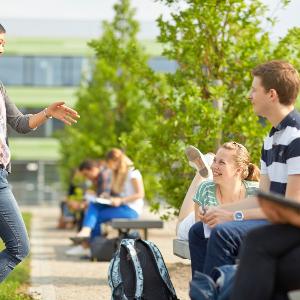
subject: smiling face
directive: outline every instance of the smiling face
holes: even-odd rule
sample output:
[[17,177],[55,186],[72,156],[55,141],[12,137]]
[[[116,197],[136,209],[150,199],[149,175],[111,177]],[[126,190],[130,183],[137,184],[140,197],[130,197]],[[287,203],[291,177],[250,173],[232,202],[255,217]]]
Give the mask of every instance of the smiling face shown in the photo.
[[249,99],[251,102],[255,113],[259,116],[266,117],[267,112],[270,110],[270,104],[272,104],[272,99],[274,96],[274,92],[277,93],[274,90],[266,91],[264,87],[262,86],[261,79],[260,77],[255,76],[253,80],[251,90],[249,95]]
[[5,33],[0,33],[0,55],[4,52],[4,48],[6,40],[5,37]]
[[213,175],[213,181],[216,183],[227,183],[227,182],[237,178],[237,177],[241,178],[241,172],[236,163],[234,159],[235,150],[231,150],[225,149],[221,147],[217,152],[214,159],[213,163],[211,167]]

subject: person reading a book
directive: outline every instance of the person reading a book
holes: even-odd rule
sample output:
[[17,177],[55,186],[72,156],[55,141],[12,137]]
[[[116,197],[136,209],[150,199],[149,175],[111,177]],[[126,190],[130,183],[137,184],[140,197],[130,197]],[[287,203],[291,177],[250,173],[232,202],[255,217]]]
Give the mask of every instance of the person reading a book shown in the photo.
[[[101,235],[101,224],[102,224],[115,218],[124,218],[133,219],[137,218],[142,212],[144,204],[144,188],[142,176],[139,170],[135,169],[132,161],[119,149],[114,148],[107,153],[106,162],[107,167],[111,172],[111,184],[110,197],[104,198],[95,197],[94,201],[90,201],[84,218],[82,230],[76,236],[83,239],[91,239]],[[65,254],[72,255],[78,255],[87,254],[86,250],[82,251],[80,247],[74,247],[74,251],[70,251]],[[110,203],[103,204],[102,198],[104,200],[110,200]]]

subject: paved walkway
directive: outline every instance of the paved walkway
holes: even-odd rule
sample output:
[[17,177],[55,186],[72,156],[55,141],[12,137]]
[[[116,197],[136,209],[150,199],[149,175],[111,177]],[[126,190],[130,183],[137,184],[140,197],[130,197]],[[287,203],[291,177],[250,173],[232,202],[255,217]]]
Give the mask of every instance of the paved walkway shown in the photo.
[[[36,208],[25,208],[26,211],[30,210],[33,215],[31,235],[32,281],[32,286],[30,290],[35,299],[44,300],[94,300],[99,299],[108,300],[111,296],[110,289],[107,282],[107,276],[108,262],[93,262],[65,256],[64,252],[71,244],[68,238],[75,233],[69,230],[59,230],[55,229],[56,224],[59,212],[57,208],[47,207],[38,207]],[[188,299],[188,288],[190,273],[188,262],[176,257],[172,253],[172,239],[174,238],[175,226],[175,222],[167,222],[162,230],[157,229],[149,230],[149,239],[153,241],[159,247],[168,266],[174,286],[177,292],[177,296],[182,300]]]

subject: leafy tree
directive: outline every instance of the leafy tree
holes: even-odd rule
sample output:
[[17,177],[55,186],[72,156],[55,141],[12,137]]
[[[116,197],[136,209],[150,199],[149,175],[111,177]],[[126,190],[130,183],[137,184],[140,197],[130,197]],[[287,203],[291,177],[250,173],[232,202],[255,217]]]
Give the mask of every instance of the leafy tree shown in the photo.
[[[241,0],[186,0],[184,8],[178,9],[178,5],[184,1],[168,0],[160,0],[174,9],[170,20],[166,21],[161,16],[158,20],[160,31],[158,41],[165,45],[163,54],[178,63],[178,68],[175,74],[167,74],[165,94],[153,98],[151,109],[148,113],[149,126],[138,124],[130,135],[124,135],[122,139],[123,143],[139,149],[141,169],[145,168],[150,169],[152,174],[156,174],[155,183],[158,198],[166,199],[170,206],[179,208],[187,188],[194,173],[188,165],[184,153],[184,148],[190,144],[197,146],[204,152],[215,151],[220,143],[230,140],[235,140],[245,145],[249,150],[255,163],[258,163],[263,138],[269,129],[253,112],[247,97],[251,84],[251,70],[258,64],[274,58],[274,51],[277,53],[276,58],[281,58],[280,48],[291,47],[290,53],[296,56],[297,48],[288,44],[295,39],[295,34],[291,33],[287,40],[281,40],[279,49],[275,50],[268,33],[264,28],[274,25],[274,20],[267,18],[267,8],[258,0],[249,1]],[[286,5],[288,1],[282,1],[282,6]],[[159,203],[153,206],[159,210]]]
[[89,44],[95,54],[92,63],[92,74],[90,80],[82,84],[78,94],[78,99],[75,108],[79,113],[81,118],[77,125],[71,128],[66,128],[60,136],[60,149],[62,156],[62,173],[65,180],[69,177],[70,170],[78,165],[84,158],[100,158],[112,147],[119,147],[119,138],[123,132],[130,132],[134,123],[143,112],[147,104],[143,90],[139,88],[139,84],[146,78],[149,71],[147,63],[148,58],[144,53],[137,40],[137,35],[139,28],[138,24],[134,17],[135,10],[130,7],[130,0],[121,0],[114,6],[115,16],[112,22],[103,22],[103,33],[100,38],[92,40]]
[[[81,87],[76,107],[82,116],[78,126],[66,129],[61,139],[61,146],[63,165],[66,171],[75,166],[85,157],[100,157],[111,147],[120,143],[142,172],[145,182],[147,199],[152,200],[152,207],[158,210],[160,206],[160,198],[166,200],[170,207],[179,208],[187,188],[194,174],[193,170],[188,166],[184,153],[185,147],[190,144],[197,146],[204,152],[215,151],[220,144],[229,140],[234,140],[244,144],[250,151],[254,162],[258,163],[262,141],[269,127],[253,113],[247,95],[251,85],[251,69],[259,63],[276,58],[290,60],[299,68],[299,28],[294,28],[277,43],[272,43],[267,28],[272,28],[275,20],[267,16],[267,8],[258,0],[249,1],[243,0],[160,0],[174,9],[170,20],[158,19],[160,30],[158,41],[164,45],[164,56],[177,62],[178,68],[174,74],[154,74],[147,65],[147,59],[136,40],[138,25],[133,18],[133,11],[129,6],[129,0],[120,0],[115,7],[116,15],[112,23],[105,22],[103,35],[89,44],[95,50],[95,60],[91,81]],[[185,3],[184,8],[177,9],[180,3]],[[286,6],[289,1],[283,0],[281,5]]]

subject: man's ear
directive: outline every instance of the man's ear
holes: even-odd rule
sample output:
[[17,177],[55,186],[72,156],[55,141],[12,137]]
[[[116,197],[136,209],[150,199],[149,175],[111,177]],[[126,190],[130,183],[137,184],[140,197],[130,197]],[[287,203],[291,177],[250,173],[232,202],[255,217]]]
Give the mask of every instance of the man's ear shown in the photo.
[[272,101],[277,100],[279,99],[277,91],[275,89],[271,89],[269,90],[269,94],[270,96]]

